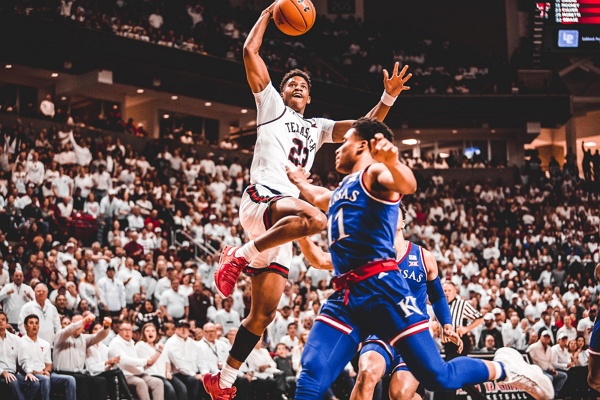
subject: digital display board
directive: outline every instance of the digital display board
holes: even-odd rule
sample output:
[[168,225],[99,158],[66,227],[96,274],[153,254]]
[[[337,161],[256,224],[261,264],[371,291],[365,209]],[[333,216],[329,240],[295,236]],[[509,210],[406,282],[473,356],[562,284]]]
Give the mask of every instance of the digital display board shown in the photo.
[[553,51],[565,53],[591,53],[600,52],[600,0],[555,0],[544,2],[536,2],[535,12],[538,18],[544,21],[545,27],[545,37],[546,47]]
[[554,21],[559,24],[600,24],[600,0],[554,0]]

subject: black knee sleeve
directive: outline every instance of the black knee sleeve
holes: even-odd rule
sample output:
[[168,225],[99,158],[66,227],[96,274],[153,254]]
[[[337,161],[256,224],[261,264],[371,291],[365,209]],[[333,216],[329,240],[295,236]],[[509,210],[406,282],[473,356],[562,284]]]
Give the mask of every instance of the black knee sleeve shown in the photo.
[[230,351],[230,356],[236,360],[242,362],[244,362],[250,353],[254,348],[260,339],[262,337],[254,334],[247,329],[242,325],[241,325],[236,335],[234,343]]

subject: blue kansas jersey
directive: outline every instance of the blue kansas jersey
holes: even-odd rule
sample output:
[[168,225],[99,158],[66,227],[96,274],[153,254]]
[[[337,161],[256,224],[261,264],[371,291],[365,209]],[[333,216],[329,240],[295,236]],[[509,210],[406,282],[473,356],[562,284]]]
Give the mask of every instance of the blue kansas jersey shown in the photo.
[[402,258],[398,261],[398,266],[402,275],[405,279],[413,295],[416,299],[417,306],[422,311],[424,315],[427,315],[427,272],[423,255],[423,249],[418,245],[408,241],[408,247],[406,252]]
[[395,259],[394,238],[398,219],[399,207],[399,200],[394,202],[382,200],[369,193],[363,183],[364,170],[346,176],[333,193],[329,204],[328,221],[328,234],[329,248],[336,276],[376,260]]

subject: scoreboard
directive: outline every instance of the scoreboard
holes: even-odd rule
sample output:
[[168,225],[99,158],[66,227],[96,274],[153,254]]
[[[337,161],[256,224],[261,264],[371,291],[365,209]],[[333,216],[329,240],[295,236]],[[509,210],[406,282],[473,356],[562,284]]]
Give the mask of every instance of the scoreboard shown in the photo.
[[548,2],[536,2],[536,9],[537,17],[544,21],[545,27],[545,35],[546,48],[552,51],[563,53],[600,53],[600,0],[556,0]]
[[600,0],[554,0],[554,21],[559,24],[563,24],[567,25],[574,24],[600,24]]

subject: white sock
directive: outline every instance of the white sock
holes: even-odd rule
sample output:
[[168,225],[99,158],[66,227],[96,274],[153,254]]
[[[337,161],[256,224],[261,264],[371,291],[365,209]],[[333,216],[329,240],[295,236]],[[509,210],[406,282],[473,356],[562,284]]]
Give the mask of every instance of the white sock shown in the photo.
[[223,389],[232,387],[237,377],[238,370],[232,367],[228,364],[226,364],[220,372],[221,373],[220,377],[219,386]]
[[492,361],[492,363],[495,369],[495,375],[494,380],[502,380],[506,378],[506,373],[505,375],[503,365],[498,362]]
[[257,257],[260,253],[256,248],[254,240],[251,240],[236,251],[235,256],[237,257],[242,256],[246,261],[250,261]]

